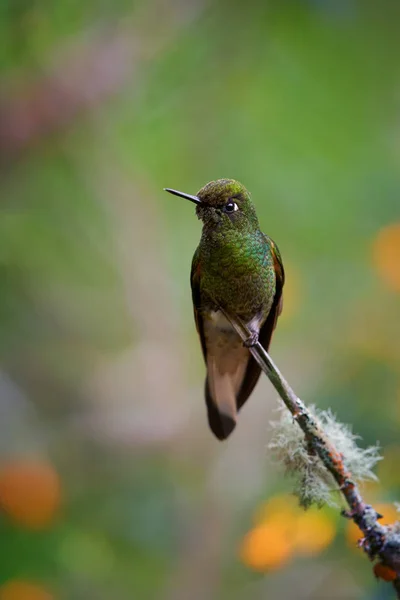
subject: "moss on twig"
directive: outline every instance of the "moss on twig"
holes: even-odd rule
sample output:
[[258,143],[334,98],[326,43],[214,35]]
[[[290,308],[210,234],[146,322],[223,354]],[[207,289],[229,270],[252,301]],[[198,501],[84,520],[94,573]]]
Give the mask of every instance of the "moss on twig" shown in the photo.
[[[288,411],[282,407],[279,419],[271,422],[274,433],[269,445],[279,461],[284,463],[287,473],[295,479],[295,493],[299,498],[300,504],[307,509],[312,503],[320,506],[327,504],[338,507],[343,502],[333,475],[329,472],[316,454],[311,452],[303,432],[293,422],[293,418]],[[350,427],[339,422],[330,410],[322,412],[312,405],[309,410],[336,448],[346,459],[346,464],[354,480],[358,482],[378,479],[372,470],[380,458],[378,445],[363,450],[356,443],[359,437],[352,433]]]

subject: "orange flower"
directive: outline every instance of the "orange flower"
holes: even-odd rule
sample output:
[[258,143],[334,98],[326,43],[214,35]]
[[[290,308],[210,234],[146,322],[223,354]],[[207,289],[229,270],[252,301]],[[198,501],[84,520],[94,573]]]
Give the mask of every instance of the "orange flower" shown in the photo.
[[58,475],[52,466],[45,461],[26,460],[11,461],[0,468],[0,507],[15,521],[21,525],[33,529],[40,529],[50,524],[60,503],[61,496],[60,483]]
[[296,551],[300,554],[307,555],[314,555],[319,553],[332,543],[336,534],[336,528],[334,522],[327,514],[316,509],[311,509],[300,514],[297,520],[295,532],[295,537],[294,542]]
[[279,495],[272,498],[257,511],[255,520],[256,526],[248,533],[243,542],[241,550],[241,556],[244,563],[248,566],[257,570],[266,570],[281,567],[294,552],[303,555],[315,555],[325,549],[333,540],[336,534],[336,525],[330,516],[326,512],[316,509],[310,509],[306,511],[299,506],[295,496]]
[[256,526],[245,536],[240,549],[240,556],[243,563],[250,568],[259,571],[266,571],[278,569],[289,560],[292,549],[292,544],[288,535],[282,529],[280,525],[269,521],[268,523]]
[[293,527],[299,511],[298,501],[294,496],[284,495],[276,495],[260,507],[256,512],[254,520],[256,524],[264,524],[271,521],[276,523],[279,522],[287,529]]
[[47,591],[39,585],[25,581],[19,580],[12,580],[0,587],[0,600],[53,600],[53,596]]
[[393,223],[380,230],[374,242],[372,251],[373,255],[373,263],[375,268],[388,287],[396,292],[400,292],[400,223]]

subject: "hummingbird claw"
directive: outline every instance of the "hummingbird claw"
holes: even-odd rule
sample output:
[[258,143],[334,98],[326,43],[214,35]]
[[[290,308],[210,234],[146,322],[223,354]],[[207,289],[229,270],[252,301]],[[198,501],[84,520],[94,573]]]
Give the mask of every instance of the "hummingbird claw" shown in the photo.
[[250,348],[254,346],[258,343],[258,337],[259,339],[258,332],[252,332],[248,339],[243,342],[243,344],[246,348]]

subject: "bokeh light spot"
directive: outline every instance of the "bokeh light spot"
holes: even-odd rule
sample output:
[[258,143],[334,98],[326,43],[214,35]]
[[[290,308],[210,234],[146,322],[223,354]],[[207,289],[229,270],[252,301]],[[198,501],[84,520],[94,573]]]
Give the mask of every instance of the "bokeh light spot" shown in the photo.
[[295,554],[311,556],[318,554],[330,545],[336,536],[336,523],[330,514],[325,511],[312,508],[307,511],[300,507],[296,498],[288,495],[277,495],[262,505],[255,513],[255,526],[247,535],[242,542],[241,555],[242,561],[251,568],[262,571],[278,568],[287,562],[288,558]]
[[373,263],[375,268],[386,285],[392,290],[400,293],[400,223],[393,223],[380,230],[373,243]]
[[259,571],[266,571],[278,569],[286,563],[290,557],[292,552],[292,544],[290,538],[278,523],[269,522],[265,524],[257,526],[248,532],[244,538],[240,550],[240,556],[243,563],[251,569]]
[[297,517],[294,542],[296,551],[300,554],[307,555],[313,555],[318,554],[331,544],[335,537],[336,533],[336,528],[335,524],[327,514],[316,509],[310,509]]
[[285,495],[277,495],[273,497],[257,509],[254,520],[257,525],[266,523],[272,520],[275,522],[280,521],[290,527],[292,526],[296,519],[296,515],[299,508],[298,505],[298,500],[293,496]]
[[54,600],[54,596],[42,587],[37,584],[20,580],[13,580],[6,583],[0,587],[0,600]]
[[67,571],[75,575],[96,576],[108,577],[115,567],[115,562],[112,547],[103,536],[94,532],[70,531],[66,536],[60,545],[58,559]]
[[0,467],[0,506],[6,512],[8,516],[22,526],[32,529],[40,529],[46,527],[52,522],[61,500],[61,489],[59,477],[52,465],[39,459],[35,459],[11,461]]

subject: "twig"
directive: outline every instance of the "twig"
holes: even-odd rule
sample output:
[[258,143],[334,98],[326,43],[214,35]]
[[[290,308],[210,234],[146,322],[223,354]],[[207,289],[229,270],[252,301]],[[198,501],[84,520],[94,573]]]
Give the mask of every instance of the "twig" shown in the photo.
[[[262,370],[270,380],[288,409],[304,433],[307,442],[312,452],[316,454],[334,478],[350,509],[344,516],[352,519],[364,534],[364,538],[360,541],[360,545],[372,561],[378,557],[383,565],[390,569],[395,579],[393,583],[398,598],[400,598],[400,528],[397,524],[386,526],[381,525],[377,520],[382,517],[372,507],[364,502],[356,483],[352,480],[351,475],[345,464],[346,457],[339,453],[317,420],[302,401],[297,396],[261,344],[257,342],[254,346],[250,347],[250,351]],[[234,322],[226,313],[226,316],[243,341],[249,340],[250,335],[248,330],[242,323]]]

